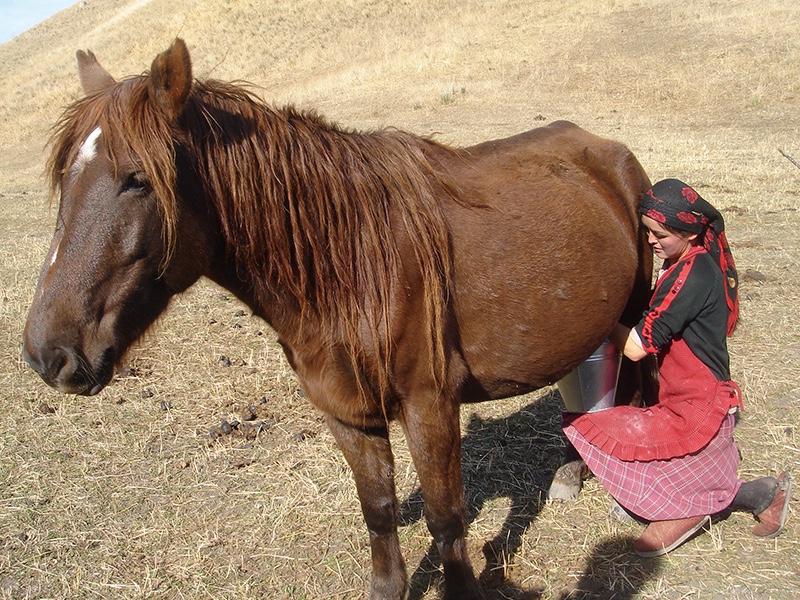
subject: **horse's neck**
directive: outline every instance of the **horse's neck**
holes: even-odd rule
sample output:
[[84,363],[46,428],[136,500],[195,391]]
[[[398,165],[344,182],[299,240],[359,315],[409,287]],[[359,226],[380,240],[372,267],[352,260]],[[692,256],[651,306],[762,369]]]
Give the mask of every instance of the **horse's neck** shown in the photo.
[[243,280],[237,273],[242,273],[229,260],[217,265],[208,276],[213,282],[229,291],[250,308],[254,315],[260,318],[273,328],[280,337],[285,340],[300,340],[305,337],[301,330],[318,329],[319,327],[310,322],[314,319],[308,316],[302,317],[301,312],[295,301],[288,292],[282,293],[277,286],[266,286],[254,281]]

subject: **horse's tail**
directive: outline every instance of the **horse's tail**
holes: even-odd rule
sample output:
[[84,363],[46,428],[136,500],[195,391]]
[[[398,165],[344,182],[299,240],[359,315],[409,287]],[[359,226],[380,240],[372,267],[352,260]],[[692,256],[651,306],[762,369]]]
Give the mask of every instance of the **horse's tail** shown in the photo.
[[[643,195],[651,186],[649,178],[636,157],[627,147],[619,143],[614,143],[617,147],[604,154],[605,158],[614,154],[613,168],[607,168],[608,162],[587,149],[584,154],[587,164],[597,169],[603,169],[604,179],[619,198],[624,201],[636,241],[637,269],[628,302],[619,320],[626,326],[631,327],[638,323],[649,304],[652,295],[653,255],[647,240],[647,233],[641,222],[638,209]],[[616,404],[651,405],[656,403],[658,396],[658,367],[655,355],[649,355],[636,363],[623,357],[616,399]]]
[[623,356],[615,399],[615,405],[652,406],[657,402],[659,386],[657,361],[655,355],[649,354],[637,363]]
[[[658,367],[655,355],[649,354],[637,363],[625,358],[621,367],[620,384],[623,393],[618,392],[617,403],[635,404],[649,406],[657,403],[659,386],[658,377]],[[649,304],[652,293],[653,259],[651,250],[647,242],[647,233],[639,221],[637,233],[638,237],[637,244],[638,266],[633,288],[626,307],[619,321],[627,326],[632,327],[638,323]],[[633,387],[628,390],[624,390],[626,378]],[[636,397],[637,391],[639,395],[638,403]]]

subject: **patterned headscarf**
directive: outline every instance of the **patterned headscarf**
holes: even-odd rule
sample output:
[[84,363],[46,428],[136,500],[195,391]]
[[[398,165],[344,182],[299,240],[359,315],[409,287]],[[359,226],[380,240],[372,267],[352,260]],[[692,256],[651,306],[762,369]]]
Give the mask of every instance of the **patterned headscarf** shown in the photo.
[[703,245],[708,252],[720,267],[725,279],[727,304],[730,311],[727,330],[728,335],[733,334],[738,318],[738,278],[732,254],[726,239],[722,215],[690,186],[676,179],[667,179],[657,183],[645,193],[640,206],[641,214],[676,230],[703,235]]

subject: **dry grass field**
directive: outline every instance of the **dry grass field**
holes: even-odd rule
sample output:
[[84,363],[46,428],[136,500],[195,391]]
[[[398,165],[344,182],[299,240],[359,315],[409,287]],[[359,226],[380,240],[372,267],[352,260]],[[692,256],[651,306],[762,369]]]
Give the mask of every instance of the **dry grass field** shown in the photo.
[[[271,330],[220,289],[203,282],[175,301],[156,328],[130,353],[111,387],[91,398],[62,396],[45,386],[20,358],[22,328],[55,220],[42,177],[49,129],[66,105],[80,96],[74,51],[91,48],[114,76],[140,73],[178,35],[188,41],[197,77],[248,80],[267,101],[315,109],[343,126],[362,130],[394,126],[459,146],[514,133],[560,118],[630,145],[653,180],[680,176],[723,211],[741,279],[742,322],[730,344],[733,375],[745,391],[747,409],[737,431],[744,479],[791,468],[800,478],[800,170],[778,151],[800,159],[800,5],[794,0],[456,0],[212,0],[86,0],[0,47],[0,599],[92,598],[225,599],[341,599],[362,597],[369,584],[369,542],[348,468],[318,415],[303,397]],[[471,553],[489,599],[788,599],[800,595],[800,512],[794,499],[786,532],[771,542],[751,537],[752,518],[737,513],[662,560],[639,560],[629,546],[641,529],[609,518],[610,497],[591,479],[575,504],[546,504],[544,495],[563,448],[558,397],[548,389],[523,397],[463,409],[464,465]],[[426,528],[414,470],[399,431],[394,434],[402,515],[401,539],[416,600],[438,598],[441,580]]]

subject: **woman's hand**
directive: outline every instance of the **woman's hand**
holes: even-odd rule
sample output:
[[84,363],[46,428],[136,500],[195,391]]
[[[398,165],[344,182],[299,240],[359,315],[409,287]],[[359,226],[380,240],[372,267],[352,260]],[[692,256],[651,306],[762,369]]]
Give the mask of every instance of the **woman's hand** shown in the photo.
[[638,361],[644,358],[647,354],[640,344],[638,336],[635,331],[618,322],[614,327],[609,337],[610,341],[628,358],[634,361]]

